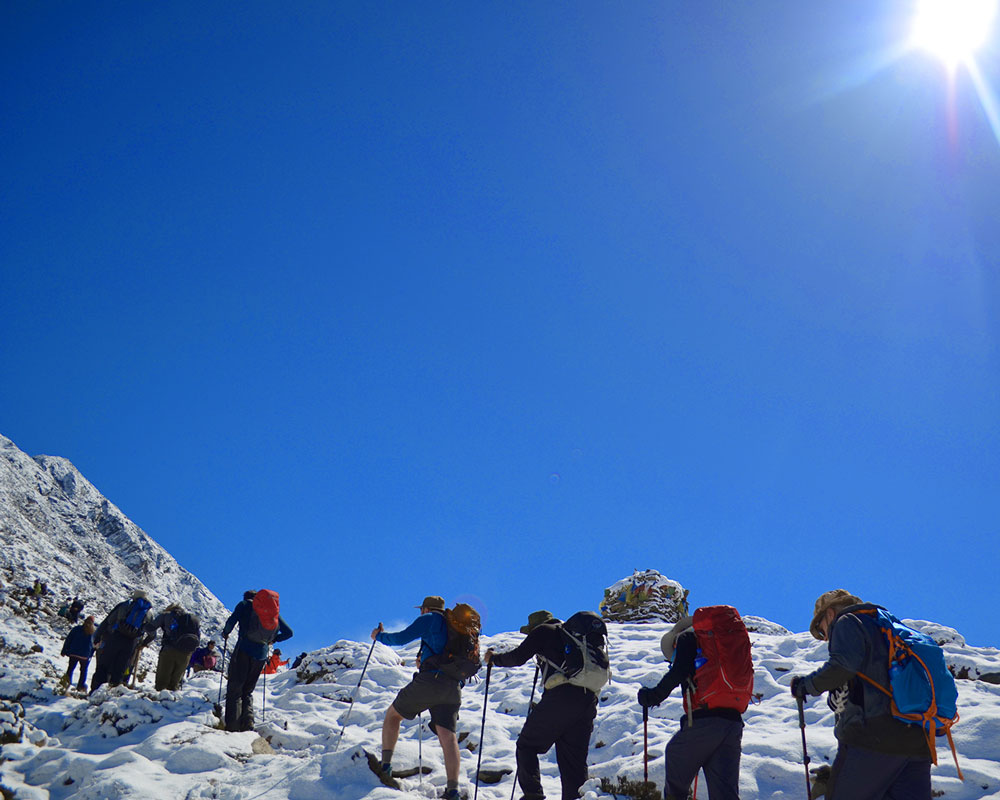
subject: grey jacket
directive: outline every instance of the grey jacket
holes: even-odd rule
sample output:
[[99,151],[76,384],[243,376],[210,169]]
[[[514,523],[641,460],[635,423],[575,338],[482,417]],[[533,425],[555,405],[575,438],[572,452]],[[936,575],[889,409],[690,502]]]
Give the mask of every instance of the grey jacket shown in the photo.
[[903,722],[892,717],[890,698],[857,675],[862,673],[883,686],[889,687],[888,664],[888,646],[885,638],[870,615],[854,613],[864,609],[878,608],[870,603],[847,607],[835,619],[829,632],[829,660],[805,679],[807,691],[814,696],[829,691],[828,703],[836,714],[835,735],[840,743],[889,754],[930,757],[926,736],[920,726]]

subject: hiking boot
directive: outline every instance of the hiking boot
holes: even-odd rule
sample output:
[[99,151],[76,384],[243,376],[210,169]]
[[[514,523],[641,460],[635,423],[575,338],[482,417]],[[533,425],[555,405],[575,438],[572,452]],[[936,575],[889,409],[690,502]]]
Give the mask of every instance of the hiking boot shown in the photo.
[[460,800],[460,795],[459,791],[456,787],[455,789],[447,789],[441,796],[442,800]]

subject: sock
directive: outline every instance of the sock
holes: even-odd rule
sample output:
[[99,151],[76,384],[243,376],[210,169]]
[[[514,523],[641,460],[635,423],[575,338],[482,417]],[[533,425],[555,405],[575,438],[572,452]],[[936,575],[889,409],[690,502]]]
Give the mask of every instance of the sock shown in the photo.
[[446,787],[446,792],[449,792],[453,790],[458,791],[458,784],[459,784],[458,780],[448,780]]
[[390,767],[393,754],[394,750],[392,749],[383,748],[382,753],[381,764],[383,771],[387,771]]

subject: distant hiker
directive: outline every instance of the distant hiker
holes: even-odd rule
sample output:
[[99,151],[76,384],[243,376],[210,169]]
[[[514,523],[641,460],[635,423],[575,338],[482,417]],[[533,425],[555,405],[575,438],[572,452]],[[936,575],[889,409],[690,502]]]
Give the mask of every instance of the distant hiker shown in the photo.
[[91,685],[91,693],[106,682],[113,686],[120,685],[130,664],[147,614],[151,606],[146,594],[143,590],[138,589],[133,592],[132,599],[121,602],[112,609],[98,627],[95,636],[95,645],[99,647],[97,662]]
[[271,590],[261,590],[256,592],[247,592],[225,624],[222,637],[227,640],[234,627],[239,624],[239,635],[229,665],[224,722],[227,731],[248,731],[254,728],[253,692],[268,656],[269,645],[283,641],[293,636],[292,630],[279,615],[279,595]]
[[823,594],[816,601],[810,631],[814,638],[828,641],[829,660],[806,677],[797,676],[791,680],[791,693],[798,698],[829,692],[828,703],[835,714],[835,735],[838,741],[838,749],[828,784],[827,800],[875,800],[888,797],[912,800],[931,800],[931,756],[927,735],[919,724],[909,724],[893,716],[890,697],[863,677],[884,687],[890,687],[888,639],[875,619],[880,607],[866,603],[844,589],[836,589]]
[[67,619],[71,622],[75,623],[77,620],[84,607],[84,603],[78,597],[74,597],[71,603],[70,603],[67,615]]
[[80,674],[77,688],[81,691],[86,691],[86,680],[90,662],[94,651],[94,636],[96,629],[95,618],[89,615],[83,623],[72,628],[64,641],[61,654],[69,658],[67,670],[62,680],[68,688],[73,682],[73,673],[78,663],[80,667]]
[[505,653],[496,653],[491,649],[484,654],[487,664],[503,667],[520,666],[535,656],[542,676],[543,694],[536,707],[529,710],[516,744],[517,778],[525,800],[540,800],[544,797],[541,783],[539,756],[555,746],[564,800],[580,797],[580,788],[587,779],[587,758],[598,702],[597,692],[607,681],[610,675],[605,643],[607,632],[605,623],[593,612],[579,612],[563,623],[542,609],[529,615],[528,624],[519,629],[528,636],[514,649]]
[[40,608],[41,598],[44,592],[44,584],[41,583],[40,579],[36,577],[35,581],[32,588],[29,593],[29,596],[34,598],[36,603],[36,608]]
[[217,654],[214,641],[209,641],[206,646],[195,649],[191,655],[188,668],[196,673],[202,671],[209,670],[213,670],[217,662]]
[[275,648],[272,654],[268,659],[263,671],[266,674],[277,674],[279,666],[287,665],[290,661],[280,659],[281,653],[280,649]]
[[143,626],[144,637],[139,648],[147,646],[156,638],[157,631],[163,629],[163,639],[158,659],[154,686],[156,691],[168,690],[175,691],[179,688],[191,655],[197,648],[200,641],[200,625],[197,618],[177,603],[172,603],[160,614]]
[[747,630],[736,610],[728,605],[698,608],[692,617],[681,618],[661,640],[661,650],[672,666],[655,688],[640,688],[637,700],[645,708],[661,704],[677,686],[681,686],[686,714],[681,720],[679,730],[668,743],[665,754],[665,800],[686,800],[699,770],[704,770],[709,797],[713,800],[738,800],[743,717],[753,692],[753,667]]
[[[445,651],[450,639],[443,598],[439,596],[426,596],[419,607],[420,615],[404,630],[394,633],[385,632],[381,622],[371,633],[372,640],[391,646],[401,646],[418,639],[422,642],[418,652],[418,670],[409,684],[402,688],[386,711],[382,728],[382,747],[381,770],[384,778],[391,779],[392,773],[391,761],[403,719],[411,720],[424,711],[430,709],[430,730],[436,734],[443,752],[447,784],[444,796],[445,800],[457,800],[460,763],[460,755],[456,733],[463,681],[460,672],[455,672],[445,662],[451,660]],[[479,669],[478,646],[478,614],[470,607],[464,606],[475,618],[475,670]]]
[[291,666],[291,669],[297,669],[298,667],[307,656],[307,652],[302,652],[295,658]]

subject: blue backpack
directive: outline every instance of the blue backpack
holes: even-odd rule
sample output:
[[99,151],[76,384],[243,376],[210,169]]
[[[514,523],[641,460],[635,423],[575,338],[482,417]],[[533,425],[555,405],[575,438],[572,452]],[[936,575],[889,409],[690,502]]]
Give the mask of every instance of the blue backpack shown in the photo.
[[151,603],[146,599],[141,597],[133,600],[126,610],[125,617],[114,627],[114,631],[128,638],[134,639],[138,637],[144,622],[146,614],[151,609]]
[[946,665],[943,649],[929,636],[908,627],[882,607],[872,607],[852,612],[870,616],[887,640],[889,652],[889,689],[863,673],[858,673],[859,677],[890,697],[893,716],[907,723],[920,725],[927,734],[929,750],[933,763],[937,764],[935,736],[946,735],[955,759],[958,776],[963,779],[950,729],[960,719],[957,710],[957,687],[953,676]]

